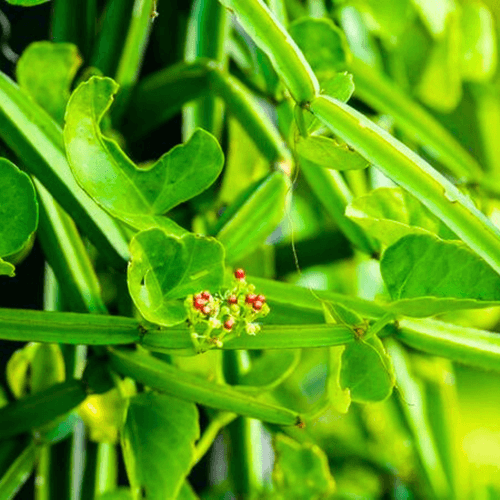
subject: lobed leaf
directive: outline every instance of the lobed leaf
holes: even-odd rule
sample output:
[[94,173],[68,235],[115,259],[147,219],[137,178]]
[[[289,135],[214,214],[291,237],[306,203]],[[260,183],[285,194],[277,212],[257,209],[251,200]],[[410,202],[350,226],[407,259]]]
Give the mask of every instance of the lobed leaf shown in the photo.
[[121,437],[122,448],[126,467],[133,494],[150,498],[176,498],[191,467],[194,453],[194,445],[199,436],[198,413],[194,404],[170,396],[150,392],[131,397]]
[[170,326],[183,322],[187,314],[183,300],[187,295],[204,290],[218,290],[222,284],[224,272],[224,250],[221,244],[213,238],[207,238],[188,233],[179,238],[167,234],[161,229],[151,229],[138,233],[131,241],[130,248],[132,257],[128,270],[128,287],[133,300],[140,312],[148,321],[165,326]]
[[[220,174],[223,164],[223,154],[215,138],[203,130],[197,130],[186,144],[177,146],[163,156],[153,165],[146,169],[138,168],[125,154],[114,141],[102,135],[99,129],[99,123],[111,105],[114,95],[118,89],[117,84],[110,78],[93,77],[76,88],[68,104],[64,132],[67,155],[75,177],[84,190],[111,214],[139,230],[151,225],[160,224],[176,235],[184,232],[172,222],[162,221],[161,215],[183,202],[199,194],[210,186]],[[93,163],[87,162],[90,156]]]

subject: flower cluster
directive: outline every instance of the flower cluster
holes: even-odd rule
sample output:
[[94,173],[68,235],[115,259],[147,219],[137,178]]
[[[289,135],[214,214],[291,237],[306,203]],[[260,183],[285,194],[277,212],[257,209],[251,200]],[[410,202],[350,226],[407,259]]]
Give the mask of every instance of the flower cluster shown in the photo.
[[194,295],[188,296],[185,302],[192,339],[197,349],[201,352],[214,347],[221,348],[224,342],[243,333],[254,335],[260,331],[258,320],[269,313],[269,307],[266,302],[266,297],[261,294],[256,294],[254,285],[247,283],[245,271],[238,268],[234,273],[233,288],[218,292],[202,291]]

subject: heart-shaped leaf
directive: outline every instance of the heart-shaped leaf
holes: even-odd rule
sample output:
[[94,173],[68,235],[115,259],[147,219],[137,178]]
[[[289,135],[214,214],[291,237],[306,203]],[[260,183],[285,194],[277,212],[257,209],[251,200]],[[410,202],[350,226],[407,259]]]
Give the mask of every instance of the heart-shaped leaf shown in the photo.
[[346,208],[346,216],[358,224],[370,235],[385,244],[390,245],[405,235],[416,233],[434,234],[443,239],[457,239],[456,235],[446,226],[427,208],[405,190],[397,188],[379,188],[372,191],[368,194],[355,199]]
[[[66,111],[64,135],[68,158],[74,175],[81,187],[111,214],[138,229],[155,226],[158,217],[183,202],[199,194],[210,186],[220,174],[223,164],[223,153],[216,139],[209,133],[200,129],[196,131],[186,144],[177,146],[164,155],[153,165],[147,168],[139,168],[128,158],[115,141],[103,136],[99,128],[99,123],[110,106],[119,86],[110,78],[93,77],[77,88],[71,97]],[[175,233],[182,234],[182,230]]]
[[175,499],[191,467],[194,451],[194,444],[199,435],[198,416],[195,404],[169,396],[148,392],[131,398],[121,440],[127,472],[135,498],[167,499]]
[[224,250],[221,244],[213,238],[202,237],[189,233],[179,238],[167,234],[158,228],[139,232],[132,240],[130,246],[132,258],[128,270],[128,282],[129,290],[136,306],[144,317],[151,322],[170,327],[185,320],[187,315],[182,299],[188,295],[206,289],[217,291],[223,283],[224,267]]
[[[38,220],[38,205],[33,185],[28,175],[21,171],[13,164],[4,158],[0,158],[0,184],[2,188],[0,194],[0,257],[12,256],[22,250],[25,245],[29,243],[30,237],[37,228]],[[13,275],[14,268],[11,264],[0,259],[0,274]]]

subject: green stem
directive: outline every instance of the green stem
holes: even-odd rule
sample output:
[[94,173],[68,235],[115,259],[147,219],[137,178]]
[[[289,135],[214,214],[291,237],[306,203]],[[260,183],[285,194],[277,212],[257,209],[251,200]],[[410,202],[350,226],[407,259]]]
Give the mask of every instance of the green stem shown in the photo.
[[[263,485],[262,468],[262,451],[261,447],[262,425],[260,421],[240,417],[228,426],[229,445],[231,449],[230,471],[235,491],[234,492],[238,498],[249,498],[261,490]],[[232,352],[224,352],[223,361],[225,378],[228,384],[240,384],[242,375],[248,371],[250,364],[248,353],[244,351]]]
[[338,136],[353,147],[387,176],[410,192],[446,224],[473,250],[490,264],[500,274],[500,232],[458,189],[420,157],[357,111],[341,102],[327,96],[320,96],[311,103],[310,110]]
[[118,372],[125,376],[129,376],[139,382],[159,391],[182,399],[200,404],[281,425],[298,425],[301,421],[300,416],[294,411],[262,402],[226,385],[211,383],[198,376],[180,370],[149,355],[136,351],[128,351],[109,348],[111,366]]
[[51,448],[48,444],[40,447],[39,452],[39,458],[36,466],[35,479],[35,500],[50,500],[50,485],[51,452]]
[[276,70],[283,80],[296,102],[303,104],[313,99],[319,92],[319,84],[313,72],[299,48],[291,37],[264,3],[260,0],[220,0],[222,4],[234,12],[245,30],[262,50],[267,54]]
[[12,464],[0,480],[0,498],[5,499],[12,499],[23,485],[31,474],[35,465],[37,452],[36,445],[32,442],[25,448]]
[[433,355],[447,358],[460,363],[488,370],[500,371],[500,336],[496,333],[458,326],[433,320],[414,320],[406,319],[399,322],[399,327],[395,335],[403,343],[411,347]]
[[67,0],[55,0],[53,8],[52,25],[52,39],[56,42],[69,42],[77,45],[81,54],[86,61],[89,57],[95,37],[96,22],[97,14],[97,4],[96,0],[72,0],[68,2]]
[[220,431],[222,429],[236,419],[237,415],[233,413],[221,412],[213,419],[212,419],[197,443],[195,449],[193,459],[193,465],[197,464],[209,450]]
[[428,421],[425,400],[420,387],[410,370],[409,361],[403,348],[394,341],[387,341],[387,348],[392,360],[396,377],[398,393],[400,395],[401,405],[414,438],[419,457],[431,487],[436,498],[450,498],[449,486],[431,429]]
[[118,476],[117,478],[118,471],[117,468],[117,452],[115,444],[103,442],[98,444],[97,461],[95,486],[95,492],[96,496],[112,491],[116,488]]
[[[192,62],[199,58],[209,58],[216,62],[219,67],[224,70],[227,66],[227,56],[225,52],[225,45],[230,25],[228,13],[216,0],[196,0],[193,5],[187,32],[185,54],[185,61]],[[183,139],[189,138],[197,127],[201,127],[219,137],[222,126],[224,111],[222,103],[213,96],[209,95],[202,98],[197,101],[186,106],[183,111]]]
[[444,127],[428,112],[404,93],[401,89],[392,83],[389,79],[373,69],[361,60],[354,57],[349,66],[354,75],[355,87],[355,95],[380,112],[388,114],[394,118],[398,126],[425,148],[428,148],[433,156],[444,165],[458,178],[477,180],[483,178],[483,173],[478,163]]

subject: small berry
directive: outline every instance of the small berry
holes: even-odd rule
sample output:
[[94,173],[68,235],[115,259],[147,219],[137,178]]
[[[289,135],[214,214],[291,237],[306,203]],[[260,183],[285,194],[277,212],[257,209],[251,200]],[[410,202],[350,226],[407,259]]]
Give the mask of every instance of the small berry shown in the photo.
[[234,274],[235,278],[239,280],[244,280],[246,276],[246,274],[244,270],[240,268],[234,272]]
[[257,300],[256,299],[254,303],[253,301],[253,306],[254,310],[258,311],[262,309],[263,305],[263,303],[261,301]]
[[210,306],[206,305],[204,305],[201,310],[202,313],[206,315],[208,315],[210,314],[212,310]]
[[224,323],[224,329],[229,330],[231,330],[233,327],[235,323],[235,322],[234,318],[230,317]]
[[232,305],[237,304],[238,300],[237,296],[233,294],[234,295],[229,296],[227,300],[228,303]]
[[209,291],[203,291],[201,294],[201,296],[203,299],[210,300],[212,297]]
[[260,294],[259,294],[256,299],[256,301],[261,301],[259,302],[265,303],[266,301],[266,297],[264,295]]
[[248,294],[245,299],[245,302],[248,304],[254,303],[257,298],[257,295],[250,293],[252,294]]
[[206,301],[201,298],[195,298],[193,302],[193,304],[196,309],[200,310],[205,306],[206,302]]

